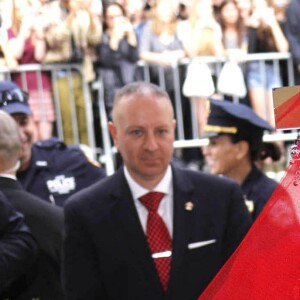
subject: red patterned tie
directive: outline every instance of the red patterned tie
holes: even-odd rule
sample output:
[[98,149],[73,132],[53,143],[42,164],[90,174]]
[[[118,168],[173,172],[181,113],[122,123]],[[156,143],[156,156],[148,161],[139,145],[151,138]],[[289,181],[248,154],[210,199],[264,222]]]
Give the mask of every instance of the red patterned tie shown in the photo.
[[166,292],[169,277],[171,260],[172,241],[171,239],[165,223],[164,222],[157,212],[158,207],[164,195],[163,193],[155,192],[149,192],[149,193],[139,198],[139,199],[148,210],[148,215],[146,233],[148,242],[161,282],[164,289]]

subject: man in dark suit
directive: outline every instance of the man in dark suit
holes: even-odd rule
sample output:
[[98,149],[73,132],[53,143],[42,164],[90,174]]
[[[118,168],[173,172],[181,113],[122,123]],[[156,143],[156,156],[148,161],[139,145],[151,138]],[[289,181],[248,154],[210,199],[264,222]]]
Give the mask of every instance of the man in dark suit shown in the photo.
[[62,208],[43,201],[34,195],[26,192],[16,178],[16,174],[19,164],[19,159],[21,152],[21,142],[17,125],[13,118],[5,112],[0,111],[0,189],[5,195],[17,211],[21,212],[24,215],[26,223],[30,229],[38,244],[38,259],[32,268],[21,278],[4,293],[7,298],[20,299],[31,299],[36,298],[43,299],[63,299],[60,276],[61,257],[63,222],[63,213]]
[[30,269],[36,258],[37,252],[37,246],[35,241],[27,226],[25,225],[23,216],[14,210],[12,206],[6,198],[4,194],[0,191],[0,299],[3,299],[2,292],[11,284],[21,276],[29,269]]
[[[113,113],[113,122],[109,123],[110,132],[125,164],[113,175],[72,196],[66,203],[65,214],[64,271],[63,275],[67,299],[98,299],[159,300],[163,299],[182,300],[193,300],[197,298],[238,245],[251,225],[251,218],[244,203],[241,190],[237,184],[228,179],[180,168],[171,162],[172,157],[175,126],[174,114],[171,102],[166,92],[151,83],[137,82],[121,88],[115,98]],[[157,201],[156,195],[161,195],[158,210],[148,207]]]

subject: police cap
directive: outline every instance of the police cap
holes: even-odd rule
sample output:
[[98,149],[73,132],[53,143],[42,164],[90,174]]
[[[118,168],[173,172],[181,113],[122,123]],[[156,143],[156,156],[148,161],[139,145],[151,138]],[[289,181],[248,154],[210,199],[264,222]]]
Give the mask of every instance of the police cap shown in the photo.
[[209,107],[210,107],[210,111],[208,117],[207,123],[204,130],[207,137],[211,137],[223,134],[228,134],[236,136],[237,140],[245,140],[252,141],[257,137],[261,138],[264,130],[272,131],[276,129],[269,124],[269,123],[260,117],[255,113],[253,109],[243,104],[234,103],[226,100],[217,100],[211,99]]
[[0,109],[10,114],[21,113],[28,115],[31,115],[31,111],[28,102],[28,93],[19,88],[19,86],[14,83],[10,81],[0,81]]

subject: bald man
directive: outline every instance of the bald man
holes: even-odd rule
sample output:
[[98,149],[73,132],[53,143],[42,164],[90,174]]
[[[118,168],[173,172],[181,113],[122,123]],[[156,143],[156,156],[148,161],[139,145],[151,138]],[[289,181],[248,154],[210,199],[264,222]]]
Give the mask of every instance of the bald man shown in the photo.
[[[64,279],[67,299],[97,299],[160,300],[165,299],[180,300],[196,299],[235,249],[251,225],[251,218],[245,206],[240,188],[232,181],[210,175],[179,168],[171,163],[176,122],[171,102],[167,93],[155,85],[143,82],[135,82],[124,87],[116,94],[113,111],[113,122],[109,123],[110,132],[115,144],[123,159],[124,165],[112,176],[76,194],[67,201],[65,209],[66,236],[64,246]],[[147,206],[157,202],[156,195],[160,196],[157,212]]]
[[61,257],[63,222],[63,212],[62,208],[51,204],[26,191],[18,181],[16,177],[16,173],[20,165],[19,158],[22,157],[22,144],[17,124],[13,118],[4,111],[0,111],[0,190],[4,193],[8,200],[14,207],[18,211],[24,215],[25,221],[38,244],[38,258],[35,264],[28,270],[26,275],[14,284],[5,294],[6,298],[19,299],[54,299],[58,300],[63,299],[60,274],[61,268]]

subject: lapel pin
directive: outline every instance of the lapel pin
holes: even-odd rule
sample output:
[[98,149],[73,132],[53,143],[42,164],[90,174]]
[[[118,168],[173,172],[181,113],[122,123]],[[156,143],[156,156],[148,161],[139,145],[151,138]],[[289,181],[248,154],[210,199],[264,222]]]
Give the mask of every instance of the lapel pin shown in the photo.
[[246,195],[244,195],[244,200],[247,208],[250,213],[253,213],[254,211],[254,201],[252,200],[247,199]]
[[245,203],[247,207],[249,212],[252,213],[254,212],[254,202],[251,200],[245,200]]
[[188,211],[192,211],[194,206],[194,204],[193,203],[189,201],[190,202],[186,202],[185,205],[185,210]]

